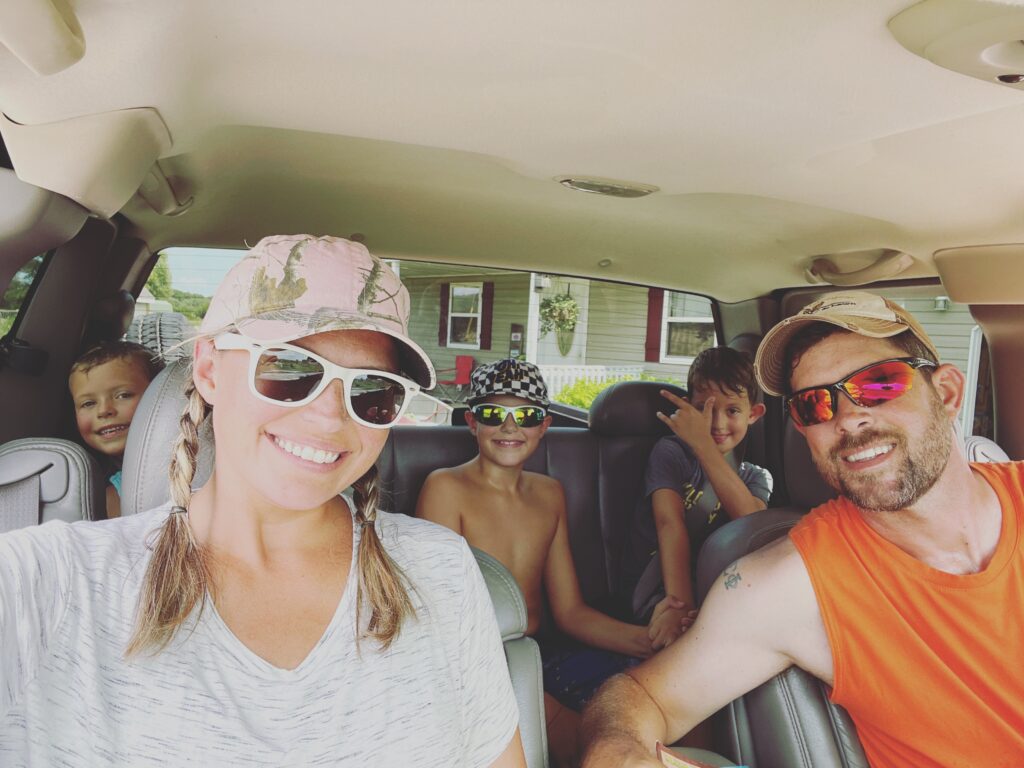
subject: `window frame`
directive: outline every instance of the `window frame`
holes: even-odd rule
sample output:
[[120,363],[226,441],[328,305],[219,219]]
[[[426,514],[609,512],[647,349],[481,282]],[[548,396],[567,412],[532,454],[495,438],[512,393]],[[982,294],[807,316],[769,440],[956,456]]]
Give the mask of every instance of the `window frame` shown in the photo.
[[710,324],[714,334],[713,346],[718,344],[718,330],[714,319],[713,304],[711,308],[712,314],[706,317],[686,315],[678,316],[669,315],[672,302],[672,294],[678,294],[702,298],[707,298],[697,294],[680,291],[665,290],[663,299],[660,340],[659,363],[690,365],[696,356],[676,356],[668,354],[669,328],[669,323],[695,323]]
[[[477,282],[449,282],[449,296],[447,326],[447,342],[446,346],[450,348],[480,350],[481,346],[482,326],[484,310],[484,281]],[[452,334],[453,318],[477,318],[477,336],[476,343],[468,343],[453,341]],[[456,287],[471,287],[476,289],[478,293],[477,312],[473,313],[459,312],[454,311],[454,295]]]

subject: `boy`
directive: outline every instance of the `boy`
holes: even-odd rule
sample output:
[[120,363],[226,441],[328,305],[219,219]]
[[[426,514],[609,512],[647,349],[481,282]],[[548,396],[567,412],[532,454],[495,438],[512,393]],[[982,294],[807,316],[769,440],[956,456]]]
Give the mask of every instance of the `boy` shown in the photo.
[[[624,556],[623,569],[626,584],[632,586],[631,607],[636,620],[651,620],[651,637],[656,648],[664,647],[685,631],[687,624],[682,621],[696,606],[693,585],[695,555],[710,534],[729,521],[766,507],[772,488],[772,478],[765,469],[736,459],[733,452],[747,434],[747,429],[765,413],[764,404],[756,403],[757,385],[751,361],[744,354],[727,347],[714,347],[699,353],[688,370],[688,400],[662,390],[661,394],[679,408],[671,416],[657,415],[675,433],[657,442],[648,461],[643,498],[635,511],[630,540]],[[654,606],[668,593],[684,603],[686,607],[666,609],[651,619]]]
[[562,632],[593,648],[552,648],[550,643],[541,643],[546,691],[556,688],[570,710],[546,692],[545,701],[550,745],[556,764],[574,764],[579,715],[575,712],[606,678],[653,652],[647,627],[622,623],[586,605],[582,598],[570,549],[563,488],[557,479],[522,469],[551,423],[547,388],[535,364],[508,359],[479,367],[471,376],[469,408],[465,418],[478,443],[479,455],[459,467],[435,470],[426,480],[418,500],[417,516],[445,525],[464,536],[470,544],[491,554],[511,571],[523,592],[528,612],[527,634],[534,636],[541,627],[544,590],[555,622]]
[[93,347],[84,353],[72,366],[69,377],[69,387],[73,402],[78,430],[85,444],[99,454],[101,465],[111,472],[106,491],[107,518],[118,517],[120,513],[119,502],[121,467],[129,426],[142,395],[150,382],[162,367],[151,351],[136,343],[124,341],[107,341]]

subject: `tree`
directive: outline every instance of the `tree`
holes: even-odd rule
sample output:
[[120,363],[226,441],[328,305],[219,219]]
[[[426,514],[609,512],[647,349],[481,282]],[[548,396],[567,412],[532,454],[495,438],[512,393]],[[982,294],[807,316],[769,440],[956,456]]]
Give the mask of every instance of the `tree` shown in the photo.
[[172,278],[170,268],[167,262],[166,255],[161,254],[147,281],[146,286],[152,295],[157,299],[170,301],[172,295]]
[[21,306],[28,291],[34,280],[45,254],[42,254],[33,258],[14,275],[0,303],[0,309],[17,309]]

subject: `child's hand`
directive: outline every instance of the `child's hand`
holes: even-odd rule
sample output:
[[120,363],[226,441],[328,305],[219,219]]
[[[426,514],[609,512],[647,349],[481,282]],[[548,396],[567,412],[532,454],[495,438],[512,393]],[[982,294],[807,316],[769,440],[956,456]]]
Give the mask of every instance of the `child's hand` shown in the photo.
[[688,630],[693,623],[697,615],[697,611],[676,598],[669,596],[660,602],[656,607],[648,628],[648,635],[655,651],[666,647]]
[[645,659],[653,655],[656,649],[652,645],[651,641],[648,635],[648,627],[636,626],[629,633],[627,654],[634,657]]
[[694,449],[703,448],[716,448],[711,435],[711,430],[715,397],[709,397],[703,405],[703,410],[698,410],[688,402],[687,398],[682,398],[666,390],[661,390],[659,393],[678,408],[672,415],[667,416],[659,411],[655,414],[681,439]]

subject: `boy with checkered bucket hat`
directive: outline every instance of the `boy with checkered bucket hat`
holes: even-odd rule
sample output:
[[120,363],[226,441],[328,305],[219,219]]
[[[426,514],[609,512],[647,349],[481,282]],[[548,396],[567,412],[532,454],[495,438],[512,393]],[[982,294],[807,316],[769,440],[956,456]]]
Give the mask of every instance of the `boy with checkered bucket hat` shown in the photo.
[[[465,418],[478,444],[478,455],[461,466],[436,470],[426,480],[417,505],[417,515],[448,527],[465,536],[469,543],[497,558],[513,573],[524,595],[528,612],[528,634],[536,636],[542,649],[549,743],[555,765],[575,765],[579,710],[606,678],[653,653],[647,627],[620,622],[583,603],[570,548],[564,491],[559,480],[523,468],[539,445],[551,422],[547,387],[537,366],[511,358],[480,366],[471,374],[470,408]],[[545,596],[561,637],[540,632]]]

